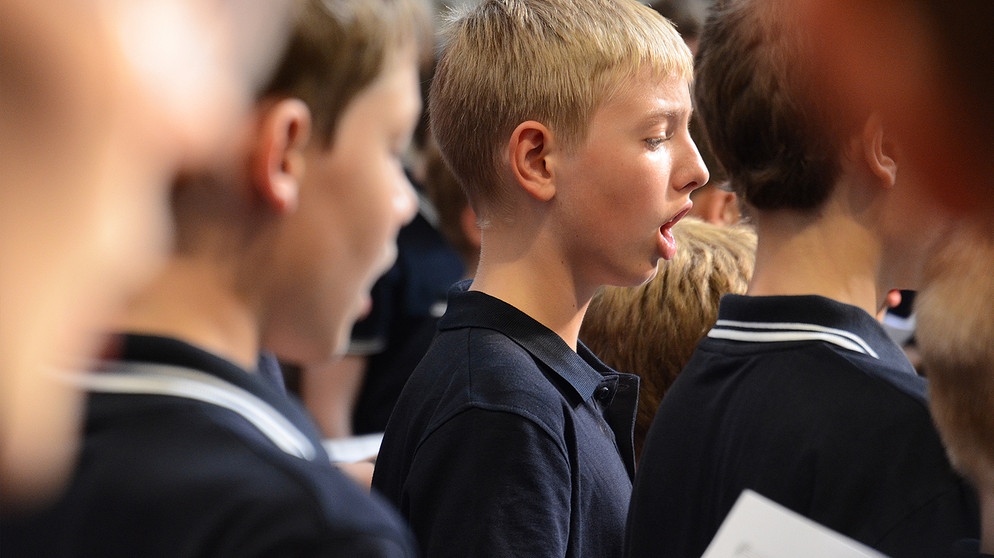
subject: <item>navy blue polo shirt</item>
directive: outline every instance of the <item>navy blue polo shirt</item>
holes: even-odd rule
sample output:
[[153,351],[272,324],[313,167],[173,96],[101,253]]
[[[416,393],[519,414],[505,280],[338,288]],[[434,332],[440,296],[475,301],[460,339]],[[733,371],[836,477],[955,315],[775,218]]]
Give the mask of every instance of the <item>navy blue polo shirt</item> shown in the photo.
[[926,384],[876,320],[861,309],[818,296],[755,297],[728,294],[721,300],[718,320],[664,398],[649,431],[636,478],[628,526],[629,556],[700,557],[742,490],[751,489],[830,528],[892,556],[944,556],[958,538],[977,537],[979,522],[974,493],[951,468],[927,407]]
[[468,281],[453,288],[435,340],[409,380],[389,421],[372,482],[407,517],[426,556],[621,556],[634,461],[632,434],[638,390],[638,377],[610,370],[581,344],[575,353],[558,335],[509,304],[481,292],[467,291]]
[[964,539],[956,543],[950,555],[950,558],[994,558],[994,555],[980,552],[980,541],[976,539]]
[[400,518],[385,501],[368,494],[329,463],[316,429],[302,408],[260,374],[249,374],[231,362],[177,340],[148,336],[127,336],[121,363],[79,380],[90,390],[81,458],[66,493],[58,502],[34,516],[5,520],[1,531],[4,556],[127,556],[156,557],[215,556],[374,556],[415,557],[414,540]]

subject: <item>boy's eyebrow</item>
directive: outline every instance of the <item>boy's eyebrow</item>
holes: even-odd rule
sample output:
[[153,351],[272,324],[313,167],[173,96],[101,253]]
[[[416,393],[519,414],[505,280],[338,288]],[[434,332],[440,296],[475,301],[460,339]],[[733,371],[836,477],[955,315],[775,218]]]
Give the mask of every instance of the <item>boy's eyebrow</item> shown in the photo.
[[689,120],[693,112],[692,108],[688,109],[680,108],[664,108],[648,111],[643,119],[647,124],[652,125],[666,121],[678,120],[685,117]]

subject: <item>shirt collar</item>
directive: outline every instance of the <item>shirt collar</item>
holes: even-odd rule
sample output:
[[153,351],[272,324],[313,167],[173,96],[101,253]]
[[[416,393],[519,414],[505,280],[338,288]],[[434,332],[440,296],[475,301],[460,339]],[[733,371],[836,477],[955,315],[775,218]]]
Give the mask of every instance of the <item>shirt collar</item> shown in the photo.
[[721,302],[716,329],[785,334],[823,333],[837,338],[829,341],[845,348],[878,359],[884,359],[903,354],[890,338],[877,320],[858,307],[816,295],[768,296],[726,295]]
[[575,353],[559,335],[513,306],[499,299],[482,292],[467,290],[472,281],[461,281],[453,286],[449,293],[448,308],[438,325],[439,331],[470,327],[484,328],[497,331],[507,336],[542,362],[569,385],[582,400],[589,400],[606,376],[617,376],[618,372],[612,369],[602,362],[580,342]]
[[154,335],[128,333],[121,335],[121,351],[113,359],[123,363],[132,362],[161,364],[189,368],[206,373],[246,391],[261,399],[291,419],[310,436],[320,440],[320,434],[313,425],[309,417],[287,396],[286,392],[261,373],[251,373],[232,362],[206,350],[178,339]]
[[721,299],[717,324],[708,334],[709,338],[730,339],[735,341],[759,343],[821,340],[841,348],[839,354],[851,360],[863,362],[861,368],[866,369],[867,358],[874,363],[869,369],[887,371],[888,380],[909,392],[921,396],[926,382],[918,375],[901,348],[895,344],[878,321],[861,308],[817,295],[761,296],[736,295],[728,294]]

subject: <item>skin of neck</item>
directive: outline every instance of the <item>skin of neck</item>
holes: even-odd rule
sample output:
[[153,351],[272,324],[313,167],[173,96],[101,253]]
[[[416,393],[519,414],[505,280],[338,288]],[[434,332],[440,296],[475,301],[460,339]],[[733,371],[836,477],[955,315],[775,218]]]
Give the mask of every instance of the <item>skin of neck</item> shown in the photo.
[[495,222],[483,230],[479,263],[471,290],[483,292],[512,305],[559,335],[573,350],[577,349],[580,324],[597,287],[583,284],[573,273],[559,249],[554,235],[537,223],[523,222],[529,220],[528,211],[516,215],[513,222]]
[[245,296],[237,290],[234,274],[226,272],[231,268],[226,262],[209,261],[205,258],[174,257],[160,276],[140,294],[132,299],[117,323],[117,328],[122,331],[167,336],[199,347],[233,362],[247,371],[255,371],[259,350],[259,331],[258,322]]
[[758,296],[787,295],[818,295],[861,308],[874,316],[883,303],[888,289],[879,283],[878,271],[880,264],[880,247],[869,234],[856,223],[842,218],[816,218],[784,211],[774,213],[768,212],[756,216],[758,239],[755,269],[747,294]]
[[[175,248],[160,274],[129,302],[115,325],[118,331],[166,336],[191,344],[232,362],[248,372],[256,371],[264,326],[262,301],[266,298],[267,270],[271,268],[274,240],[279,221],[266,204],[260,203],[251,178],[238,164],[221,164],[211,172],[189,177],[177,183],[173,203],[176,226]],[[247,134],[243,140],[247,146],[237,145],[236,153],[249,152],[254,136]],[[232,156],[233,161],[253,161],[237,154]]]
[[753,211],[758,238],[754,274],[747,294],[758,296],[785,295],[818,295],[858,307],[875,316],[885,303],[887,294],[893,288],[916,288],[916,279],[910,271],[919,267],[914,254],[901,253],[889,244],[891,234],[884,225],[888,202],[886,190],[875,185],[849,166],[835,185],[829,198],[816,209],[804,211],[790,209]]

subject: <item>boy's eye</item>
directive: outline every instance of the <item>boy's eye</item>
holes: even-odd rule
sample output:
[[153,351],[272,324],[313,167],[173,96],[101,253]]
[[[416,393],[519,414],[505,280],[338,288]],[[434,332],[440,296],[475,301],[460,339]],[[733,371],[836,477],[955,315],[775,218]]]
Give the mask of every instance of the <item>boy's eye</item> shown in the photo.
[[652,138],[648,138],[644,140],[648,147],[653,150],[658,149],[669,137],[654,137]]

